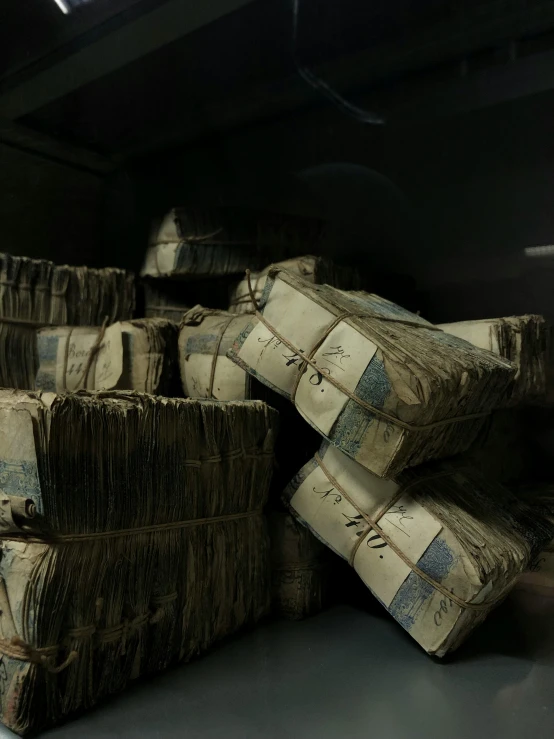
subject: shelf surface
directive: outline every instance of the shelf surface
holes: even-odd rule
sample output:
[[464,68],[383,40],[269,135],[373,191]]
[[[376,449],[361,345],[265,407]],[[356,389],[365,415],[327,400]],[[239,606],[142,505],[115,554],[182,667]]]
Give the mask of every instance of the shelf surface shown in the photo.
[[[428,739],[506,739],[526,737],[553,739],[554,727],[554,600],[537,600],[520,593],[502,606],[474,635],[471,640],[446,661],[431,659],[382,610],[338,606],[304,622],[272,621],[220,645],[204,657],[136,685],[91,712],[41,735],[48,739],[168,738],[205,739],[320,739],[380,737],[390,739],[421,737]],[[15,736],[0,728],[0,737]]]

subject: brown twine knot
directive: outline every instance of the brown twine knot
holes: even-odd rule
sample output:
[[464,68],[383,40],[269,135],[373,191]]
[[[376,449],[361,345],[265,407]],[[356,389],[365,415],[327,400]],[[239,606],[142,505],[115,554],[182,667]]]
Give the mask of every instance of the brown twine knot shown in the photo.
[[152,605],[157,607],[156,611],[151,615],[150,620],[150,624],[155,624],[159,622],[163,617],[166,609],[166,606],[175,601],[178,597],[178,593],[176,591],[163,596],[156,596],[152,598]]
[[78,652],[73,650],[69,653],[66,659],[59,665],[55,665],[55,658],[60,649],[59,645],[40,648],[33,647],[18,636],[14,635],[9,639],[0,639],[0,652],[13,659],[29,662],[44,667],[49,673],[58,674],[64,670],[78,658]]
[[[102,347],[102,343],[108,324],[108,316],[106,316],[103,322],[95,342],[91,348],[89,353],[83,374],[76,388],[86,388],[89,373],[93,363]],[[69,336],[66,343],[69,347]]]

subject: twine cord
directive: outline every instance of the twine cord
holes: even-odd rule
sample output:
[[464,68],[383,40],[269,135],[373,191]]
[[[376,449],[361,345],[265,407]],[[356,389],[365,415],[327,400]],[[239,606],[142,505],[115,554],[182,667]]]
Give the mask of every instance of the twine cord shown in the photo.
[[19,541],[23,540],[39,543],[46,543],[55,544],[64,542],[87,541],[101,540],[181,529],[197,526],[221,523],[253,517],[263,514],[261,508],[252,511],[202,518],[156,524],[148,526],[111,530],[100,532],[42,535],[36,532],[11,533],[0,534],[0,540]]
[[[163,596],[153,596],[152,605],[157,606],[155,612],[150,611],[131,620],[126,620],[121,624],[99,630],[93,625],[68,629],[66,640],[91,638],[96,635],[100,643],[108,643],[122,638],[122,654],[125,654],[127,637],[131,633],[147,623],[156,624],[163,618],[164,608],[178,598],[178,593],[174,592]],[[262,509],[252,511],[155,525],[130,529],[80,534],[59,535],[52,539],[51,543],[107,539],[160,531],[165,531],[209,524],[214,524],[245,519],[262,515]],[[43,666],[49,673],[58,674],[68,667],[80,656],[76,650],[71,650],[65,660],[57,666],[54,660],[61,648],[61,644],[40,648],[35,648],[16,635],[9,639],[0,638],[0,654],[17,660]],[[12,534],[4,534],[0,539],[17,541],[19,540],[45,542],[46,538],[36,538],[32,536]],[[96,614],[100,615],[101,610],[97,601]]]
[[93,363],[103,346],[102,344],[108,323],[108,316],[105,317],[94,344],[91,348],[88,355],[87,360],[83,374],[79,382],[77,387],[85,387],[88,380],[88,375]]
[[418,425],[410,424],[361,399],[330,374],[321,373],[319,364],[312,358],[330,334],[341,322],[350,318],[368,318],[376,320],[402,324],[432,330],[441,330],[436,327],[377,315],[365,312],[358,313],[346,312],[335,318],[308,354],[304,353],[281,334],[268,322],[260,311],[250,281],[250,270],[246,271],[251,300],[256,309],[255,313],[256,317],[276,338],[301,359],[296,380],[291,395],[291,400],[296,406],[296,393],[303,375],[309,366],[315,369],[325,381],[332,385],[362,408],[375,415],[405,430],[413,432],[427,431],[461,422],[476,420],[488,416],[489,412],[484,412],[450,417],[426,424]]
[[237,316],[233,316],[224,322],[218,336],[214,352],[212,358],[208,390],[208,397],[215,399],[213,395],[213,386],[214,384],[216,367],[218,359],[219,351],[222,341],[226,332]]
[[425,476],[414,480],[399,488],[392,499],[377,515],[374,519],[370,518],[353,500],[327,468],[319,454],[318,452],[314,457],[318,465],[331,484],[350,504],[368,525],[365,531],[360,534],[349,557],[349,564],[354,567],[354,560],[360,546],[373,529],[379,536],[413,572],[439,592],[462,608],[477,611],[488,611],[502,598],[479,604],[470,603],[460,598],[429,576],[414,563],[392,540],[379,525],[379,521],[394,504],[411,488],[435,478],[455,475],[455,471],[447,471],[433,475]]

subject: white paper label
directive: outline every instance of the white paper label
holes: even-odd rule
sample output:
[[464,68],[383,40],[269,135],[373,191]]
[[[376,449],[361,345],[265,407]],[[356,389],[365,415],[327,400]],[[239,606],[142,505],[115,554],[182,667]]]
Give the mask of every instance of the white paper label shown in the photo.
[[467,341],[477,347],[499,354],[499,347],[495,332],[493,329],[494,321],[463,321],[447,324],[440,324],[438,327],[445,332]]
[[100,329],[94,329],[86,333],[81,329],[76,329],[58,342],[56,370],[56,386],[59,391],[65,390],[71,392],[81,389],[110,389],[116,386],[123,371],[123,352],[121,330],[121,325],[117,323],[107,328],[98,351],[89,368],[86,379],[85,374],[91,352],[96,345]]
[[330,375],[349,390],[353,392],[369,363],[377,350],[377,346],[351,326],[343,322],[336,326],[318,349],[313,358],[320,370],[308,366],[300,381],[296,395],[296,406],[301,413],[315,423],[321,432],[328,435],[349,398],[342,391],[323,378]]
[[309,475],[292,497],[291,505],[306,522],[337,552],[348,560],[360,536],[364,537],[355,554],[354,567],[364,582],[385,605],[389,606],[401,586],[412,570],[391,548],[375,529],[368,532],[368,523],[358,511],[362,511],[371,519],[376,518],[385,507],[386,511],[379,521],[379,525],[388,538],[401,550],[412,563],[416,563],[442,529],[442,525],[407,493],[391,506],[390,502],[399,488],[393,481],[377,478],[333,447],[328,447],[323,460],[326,467],[355,505],[351,504],[331,483],[319,466]]
[[[277,277],[264,310],[264,319],[301,352],[309,352],[335,318],[331,313]],[[240,349],[239,356],[250,367],[283,392],[291,394],[296,380],[300,363],[300,356],[292,351],[274,336],[264,324],[260,322],[254,328]]]
[[[218,400],[245,400],[246,372],[224,355],[218,355],[215,369],[213,387],[213,396]],[[185,393],[190,397],[205,398],[209,397],[209,382],[214,355],[194,353],[187,356],[181,363],[184,370],[184,385]]]
[[121,323],[116,323],[106,329],[94,365],[94,388],[98,390],[115,388],[123,372],[123,355],[122,332]]

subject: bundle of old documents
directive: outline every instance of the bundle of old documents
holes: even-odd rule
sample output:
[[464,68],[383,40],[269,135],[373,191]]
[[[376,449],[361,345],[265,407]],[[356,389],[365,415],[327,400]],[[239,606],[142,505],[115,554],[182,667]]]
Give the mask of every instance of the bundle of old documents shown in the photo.
[[250,286],[248,279],[244,278],[233,287],[231,291],[229,311],[233,313],[247,313],[256,311],[252,300],[250,289],[252,289],[255,301],[260,302],[269,271],[273,266],[285,269],[292,273],[297,274],[309,282],[316,284],[327,284],[346,290],[357,290],[366,287],[363,283],[363,279],[359,271],[340,266],[325,258],[307,255],[290,259],[275,265],[271,265],[259,272],[250,273]]
[[547,390],[547,374],[550,355],[550,327],[541,315],[523,315],[492,319],[459,322],[439,325],[441,329],[448,333],[461,338],[481,348],[486,349],[513,362],[517,367],[517,373],[506,397],[506,406],[513,406],[544,402]]
[[327,285],[317,286],[278,267],[269,271],[259,309],[239,335],[227,355],[247,372],[292,400],[300,413],[318,432],[351,457],[379,476],[392,476],[406,467],[434,458],[449,456],[465,450],[475,438],[489,413],[502,404],[516,368],[511,362],[442,331],[418,316],[378,296],[360,292],[347,293]]
[[293,514],[334,551],[349,562],[366,585],[392,615],[427,652],[440,657],[459,646],[469,634],[506,595],[534,557],[553,536],[554,527],[504,488],[473,471],[446,461],[420,466],[387,480],[376,477],[330,444],[324,443],[320,451],[295,477],[283,494]]
[[179,330],[179,363],[184,394],[189,397],[206,398],[214,398],[218,400],[241,400],[247,397],[247,374],[229,359],[226,355],[237,336],[249,323],[250,317],[246,315],[238,315],[223,311],[204,308],[198,305],[191,309],[184,317]]
[[321,238],[322,224],[316,220],[235,207],[205,208],[175,208],[153,225],[146,256],[141,273],[143,277],[166,277],[193,278],[218,276],[243,273],[247,268],[259,269],[269,261],[275,261],[314,250]]
[[179,281],[175,281],[164,279],[152,279],[143,281],[144,307],[144,313],[147,318],[161,318],[173,321],[179,323],[186,312],[192,307],[187,297],[186,285]]
[[28,389],[33,388],[37,370],[35,345],[37,328],[53,325],[98,326],[104,322],[111,323],[132,318],[135,300],[134,277],[120,269],[94,269],[83,267],[58,266],[48,261],[0,254],[0,369],[0,386]]
[[182,394],[176,392],[177,344],[177,325],[165,319],[137,319],[132,321],[118,322],[106,327],[58,327],[39,330],[37,336],[38,370],[36,380],[36,389],[55,392],[112,389],[136,390],[161,395]]
[[268,517],[271,548],[272,599],[274,611],[284,617],[295,620],[314,615],[324,607],[327,597],[329,568],[326,555],[328,554],[323,544],[305,527],[301,525],[288,513],[274,511]]
[[172,663],[192,657],[220,638],[267,613],[270,597],[268,540],[262,513],[272,468],[272,441],[275,412],[262,403],[229,403],[163,398],[137,393],[53,394],[0,391],[0,475],[2,494],[0,581],[1,720],[18,734],[36,730],[125,687],[129,680],[164,669]]
[[[518,588],[541,596],[546,596],[550,598],[554,596],[554,537],[547,543],[544,548],[529,564],[528,568],[521,577],[518,583]],[[537,516],[548,521],[554,526],[554,485],[532,484],[518,490],[518,494],[533,507]]]

